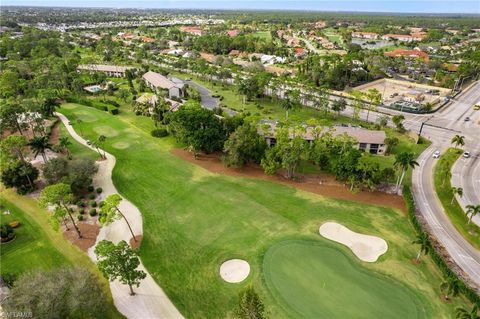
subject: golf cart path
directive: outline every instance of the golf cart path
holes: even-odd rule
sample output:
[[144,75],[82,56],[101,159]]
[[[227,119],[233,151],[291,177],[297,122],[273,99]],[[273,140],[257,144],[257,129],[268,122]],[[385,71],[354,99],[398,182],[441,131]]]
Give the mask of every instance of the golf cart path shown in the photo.
[[[145,271],[147,275],[138,288],[134,288],[136,295],[130,296],[128,286],[116,281],[110,283],[110,287],[114,303],[119,311],[128,318],[133,319],[157,319],[184,318],[181,314],[156,282],[141,263],[139,269]],[[94,185],[103,189],[101,196],[102,199],[109,195],[118,193],[112,181],[112,171],[115,165],[116,160],[114,156],[105,152],[106,160],[97,162],[98,166],[98,172],[94,178]],[[131,235],[126,223],[122,218],[107,226],[102,227],[98,236],[96,243],[104,239],[117,243],[122,240],[130,243]],[[143,235],[142,215],[136,206],[126,199],[124,197],[119,206],[119,208],[129,221],[135,235]],[[68,118],[60,113],[55,113],[65,126],[70,135],[78,142],[87,147],[95,151],[93,147],[87,144],[87,141],[77,134],[69,122]],[[88,254],[91,259],[95,262],[94,246],[89,249]]]

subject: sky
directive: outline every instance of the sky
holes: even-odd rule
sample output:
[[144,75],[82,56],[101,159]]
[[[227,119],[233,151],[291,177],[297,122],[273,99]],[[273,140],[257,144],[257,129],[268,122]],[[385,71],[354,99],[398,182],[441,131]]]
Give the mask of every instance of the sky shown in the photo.
[[473,13],[480,14],[480,0],[368,0],[364,1],[360,0],[339,0],[335,1],[325,0],[299,0],[295,1],[289,0],[238,0],[234,1],[230,0],[64,0],[60,2],[56,0],[0,0],[2,6],[12,5],[31,6],[53,6],[76,7],[101,7],[124,8],[157,8],[180,9],[252,9],[290,10],[325,11],[350,11],[373,12],[418,13]]

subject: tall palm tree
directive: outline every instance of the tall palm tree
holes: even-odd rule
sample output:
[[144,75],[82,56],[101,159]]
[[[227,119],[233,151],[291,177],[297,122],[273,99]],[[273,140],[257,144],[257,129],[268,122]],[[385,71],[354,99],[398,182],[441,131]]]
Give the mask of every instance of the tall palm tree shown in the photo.
[[401,168],[402,172],[401,176],[400,177],[397,181],[397,193],[399,190],[401,185],[402,185],[405,174],[410,166],[413,170],[416,166],[420,165],[416,162],[415,158],[415,154],[410,152],[402,152],[404,153],[397,154],[395,159],[394,166],[398,168]]
[[455,145],[456,147],[465,145],[465,136],[459,135],[457,134],[452,138],[451,143]]
[[478,305],[475,305],[470,311],[466,309],[462,308],[456,308],[456,319],[480,319],[480,316],[478,316]]
[[466,206],[467,210],[467,214],[470,214],[468,223],[470,223],[473,217],[480,213],[480,204],[476,204],[478,205],[468,205]]
[[452,187],[451,192],[452,190],[452,196],[451,203],[452,205],[455,198],[455,195],[457,195],[461,198],[463,195],[463,188],[461,187]]
[[429,237],[427,233],[423,233],[419,235],[417,235],[417,239],[414,241],[412,243],[421,245],[420,246],[420,249],[416,257],[416,258],[417,263],[420,259],[420,258],[422,251],[425,255],[429,253],[431,246],[429,239]]
[[104,148],[104,143],[107,137],[103,135],[100,135],[98,138],[98,142],[97,144],[102,147],[103,151],[103,155],[101,155],[103,159],[106,159],[106,154]]
[[66,152],[68,157],[70,157],[70,151],[68,147],[73,144],[67,136],[62,136],[64,137],[60,137],[59,142],[59,146],[62,151],[62,152]]
[[43,158],[45,163],[47,162],[47,158],[45,154],[46,150],[48,149],[52,150],[52,144],[50,144],[47,136],[43,136],[41,137],[33,137],[28,144],[31,149],[34,153],[35,157],[39,154],[41,154]]
[[449,276],[445,278],[445,280],[441,283],[440,288],[443,293],[444,293],[444,297],[447,301],[448,300],[450,296],[454,297],[458,295],[460,291],[460,283],[458,279],[452,276]]

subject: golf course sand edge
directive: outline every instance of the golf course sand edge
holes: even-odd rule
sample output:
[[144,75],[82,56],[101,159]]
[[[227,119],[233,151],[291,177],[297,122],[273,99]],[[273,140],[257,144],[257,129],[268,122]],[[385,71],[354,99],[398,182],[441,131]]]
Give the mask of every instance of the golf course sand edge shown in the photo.
[[319,227],[319,234],[328,239],[342,244],[346,246],[361,260],[367,262],[376,262],[380,256],[386,252],[388,248],[387,242],[383,239],[379,237],[357,233],[338,223],[334,222],[326,222]]

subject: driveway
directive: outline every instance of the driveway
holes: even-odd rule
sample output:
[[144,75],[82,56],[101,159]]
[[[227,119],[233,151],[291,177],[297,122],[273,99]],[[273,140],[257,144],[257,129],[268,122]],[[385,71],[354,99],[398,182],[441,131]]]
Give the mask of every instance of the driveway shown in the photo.
[[[200,93],[201,99],[201,105],[205,108],[211,110],[215,109],[215,108],[219,107],[220,103],[220,99],[212,96],[211,92],[205,87],[191,80],[186,80],[185,82],[189,85],[195,88]],[[222,110],[231,116],[234,116],[239,113],[235,111],[224,107],[222,107]]]

